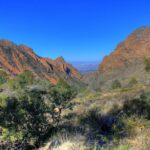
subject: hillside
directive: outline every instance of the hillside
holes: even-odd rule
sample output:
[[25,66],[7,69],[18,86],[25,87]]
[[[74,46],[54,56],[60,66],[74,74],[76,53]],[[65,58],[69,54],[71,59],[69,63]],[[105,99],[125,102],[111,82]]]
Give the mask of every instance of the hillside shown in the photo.
[[39,56],[36,55],[32,49],[24,45],[17,45],[7,40],[0,40],[0,70],[4,71],[5,72],[10,76],[12,77],[17,75],[21,73],[26,70],[30,70],[37,78],[44,78],[50,81],[51,83],[56,84],[60,78],[70,80],[80,80],[81,76],[79,72],[70,64],[66,63],[64,59],[61,57],[58,58],[54,60],[47,58],[43,58]]
[[87,76],[82,79],[91,86],[100,87],[109,89],[111,84],[114,80],[120,80],[125,87],[128,81],[132,78],[136,78],[136,80],[140,83],[149,84],[150,82],[150,78],[149,73],[145,71],[145,60],[150,57],[150,28],[148,25],[147,27],[143,27],[139,28],[133,32],[122,42],[118,44],[116,48],[110,55],[105,57],[102,62],[99,66],[99,68],[97,72],[93,74],[85,75]]
[[141,60],[142,62],[143,60],[143,59],[150,56],[150,27],[143,27],[136,30],[128,36],[126,40],[120,43],[114,51],[110,55],[105,57],[103,61],[100,65],[99,67],[99,71],[100,73],[104,73],[106,72],[124,67],[126,68],[131,66],[130,65]]

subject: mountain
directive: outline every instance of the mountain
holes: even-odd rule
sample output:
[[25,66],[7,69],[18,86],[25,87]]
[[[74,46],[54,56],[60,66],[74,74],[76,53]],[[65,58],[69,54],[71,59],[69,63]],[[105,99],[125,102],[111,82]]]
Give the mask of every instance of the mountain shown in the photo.
[[77,69],[76,69],[70,64],[66,63],[62,56],[54,60],[47,58],[43,58],[36,55],[32,49],[24,45],[17,45],[10,41],[6,40],[0,40],[0,70],[4,71],[5,72],[10,76],[14,76],[19,74],[26,70],[30,70],[37,78],[43,78],[50,81],[52,84],[56,84],[60,78],[64,79],[68,81],[72,81],[73,80],[78,82],[79,81],[80,81],[81,76]]
[[129,66],[137,61],[142,60],[146,57],[150,56],[150,27],[143,27],[136,30],[128,36],[126,40],[125,41],[120,43],[114,51],[113,53],[108,56],[104,58],[103,62],[101,63],[99,67],[99,71],[100,73],[104,73],[113,70],[118,69],[124,67],[129,67]]
[[150,26],[145,26],[147,27],[143,27],[139,28],[130,34],[123,42],[119,43],[115,50],[108,56],[105,57],[102,62],[99,66],[99,70],[94,73],[90,74],[85,77],[83,77],[84,82],[88,83],[90,85],[98,87],[106,87],[106,88],[110,87],[110,86],[114,80],[120,80],[123,85],[125,86],[131,78],[136,78],[140,84],[141,83],[150,84],[150,78],[149,74],[145,70],[145,65],[144,63],[145,59],[150,57]]

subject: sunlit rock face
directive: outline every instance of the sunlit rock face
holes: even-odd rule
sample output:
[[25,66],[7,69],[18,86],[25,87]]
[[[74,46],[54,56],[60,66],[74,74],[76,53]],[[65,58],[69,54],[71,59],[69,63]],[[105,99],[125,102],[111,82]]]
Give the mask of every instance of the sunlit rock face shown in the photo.
[[30,70],[37,78],[43,78],[49,80],[51,83],[56,84],[60,78],[63,79],[74,78],[72,79],[80,80],[81,76],[79,72],[71,65],[65,62],[65,60],[61,57],[60,57],[55,60],[54,60],[47,58],[43,58],[39,56],[36,55],[32,49],[24,45],[17,45],[7,40],[0,40],[0,70],[2,70],[8,74],[10,76],[14,76],[19,74],[26,70]]
[[150,27],[143,27],[136,30],[128,36],[126,40],[120,43],[114,51],[109,56],[105,57],[103,61],[102,62],[99,67],[99,71],[100,73],[104,73],[113,70],[118,69],[124,67],[129,67],[131,64],[136,62],[140,60],[143,60],[143,58],[148,57],[150,57]]

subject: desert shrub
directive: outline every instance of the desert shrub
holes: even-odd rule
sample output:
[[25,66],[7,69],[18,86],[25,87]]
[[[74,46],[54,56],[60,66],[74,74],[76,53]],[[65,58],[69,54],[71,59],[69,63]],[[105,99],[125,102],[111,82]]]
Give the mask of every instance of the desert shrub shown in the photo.
[[77,92],[77,90],[73,87],[72,87],[65,82],[66,81],[60,80],[57,85],[53,88],[52,88],[50,92],[49,91],[50,96],[49,98],[52,103],[56,105],[54,107],[70,108],[72,108],[72,103],[69,101],[72,99],[76,96]]
[[21,89],[27,86],[28,85],[30,85],[34,83],[35,82],[35,78],[32,72],[28,71],[25,71],[19,75],[14,79],[10,79],[8,83],[11,88],[15,90],[16,89]]
[[121,88],[121,84],[119,80],[114,80],[112,83],[111,88],[114,89]]
[[113,148],[113,150],[129,150],[129,145],[120,145],[117,147]]
[[128,116],[136,115],[139,116],[145,116],[147,118],[149,115],[150,111],[150,107],[148,103],[144,100],[140,99],[134,99],[132,100],[126,101],[124,104],[123,109],[122,109],[124,113]]
[[51,83],[44,79],[39,79],[35,81],[35,85],[39,86],[43,89],[47,91],[51,90],[51,89],[53,86]]
[[[46,113],[50,111],[50,106],[49,106],[45,104],[41,94],[39,93],[34,93],[26,92],[25,94],[18,98],[16,97],[9,97],[5,99],[6,103],[7,104],[3,107],[2,108],[2,114],[0,114],[4,117],[0,119],[3,127],[8,129],[9,131],[9,133],[17,133],[21,131],[22,139],[23,140],[27,140],[30,143],[32,139],[36,140],[34,144],[38,144],[36,142],[40,141],[48,131],[51,126],[48,124],[44,115]],[[13,135],[11,135],[7,137],[9,138]],[[17,140],[21,140],[21,139],[17,139]]]
[[70,88],[70,86],[65,80],[61,79],[60,79],[57,84],[56,86],[58,87],[56,88],[63,89],[63,88],[66,89]]
[[133,77],[133,78],[130,79],[128,85],[131,87],[136,84],[138,83],[137,79]]
[[143,92],[140,97],[142,100],[148,103],[149,106],[150,104],[150,92]]
[[5,83],[8,79],[8,76],[5,72],[1,71],[0,72],[0,85]]
[[106,114],[108,115],[103,115],[101,114],[99,109],[97,107],[95,110],[95,108],[91,110],[90,110],[87,112],[82,116],[80,116],[79,122],[82,126],[83,124],[85,129],[86,127],[88,130],[86,137],[87,135],[87,140],[95,141],[99,141],[97,147],[100,149],[103,144],[109,143],[111,141],[116,140],[119,144],[119,139],[124,136],[124,132],[120,132],[123,131],[124,125],[122,121],[116,116],[110,113]]
[[144,63],[145,65],[145,69],[148,73],[150,70],[150,58],[145,58]]
[[[21,87],[24,87],[18,94],[12,97],[13,96],[4,97],[0,97],[0,125],[3,129],[3,131],[2,136],[4,140],[7,140],[14,143],[15,141],[19,141],[28,143],[28,145],[33,145],[34,147],[38,147],[42,141],[43,142],[47,137],[47,136],[51,136],[57,124],[60,120],[53,118],[53,111],[55,107],[62,108],[60,109],[67,108],[71,108],[72,104],[70,101],[76,95],[76,91],[73,90],[75,89],[69,86],[65,86],[65,88],[64,89],[62,85],[52,87],[48,85],[49,89],[42,89],[37,86],[32,85],[25,88],[24,85],[28,85],[32,83],[30,79],[28,83],[28,81],[24,76],[20,78],[23,79],[27,80],[26,82],[23,82],[23,86],[18,85]],[[43,84],[45,85],[45,81]]]

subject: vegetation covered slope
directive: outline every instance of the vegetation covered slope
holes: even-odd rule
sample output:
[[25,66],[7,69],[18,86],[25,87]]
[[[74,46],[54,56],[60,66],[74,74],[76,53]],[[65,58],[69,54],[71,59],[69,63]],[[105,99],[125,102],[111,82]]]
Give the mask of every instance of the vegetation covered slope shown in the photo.
[[11,148],[16,150],[21,149],[35,149],[41,145],[47,137],[50,137],[53,133],[58,123],[59,123],[61,111],[66,108],[71,108],[73,104],[69,101],[74,98],[76,94],[76,89],[68,85],[64,80],[60,80],[56,86],[49,85],[51,84],[45,80],[37,80],[31,72],[25,71],[14,79],[8,79],[6,74],[3,74],[3,78],[1,79],[2,83],[1,82],[0,105],[0,149],[11,149]]
[[[35,74],[32,70],[17,74],[13,78],[9,78],[10,73],[5,70],[0,72],[0,143],[1,149],[7,149],[11,148],[15,150],[21,149],[26,150],[34,149],[45,150],[129,150],[149,150],[150,144],[150,77],[150,61],[148,47],[149,43],[150,29],[149,27],[144,27],[134,32],[127,39],[114,53],[110,55],[112,59],[107,59],[106,63],[99,72],[92,73],[89,79],[87,75],[84,79],[90,85],[89,88],[84,87],[78,88],[71,86],[62,78],[55,85],[48,82],[44,77],[39,75],[41,79],[37,78]],[[57,66],[61,66],[63,63],[63,59],[59,57]],[[69,80],[71,76],[67,76],[67,80]]]

